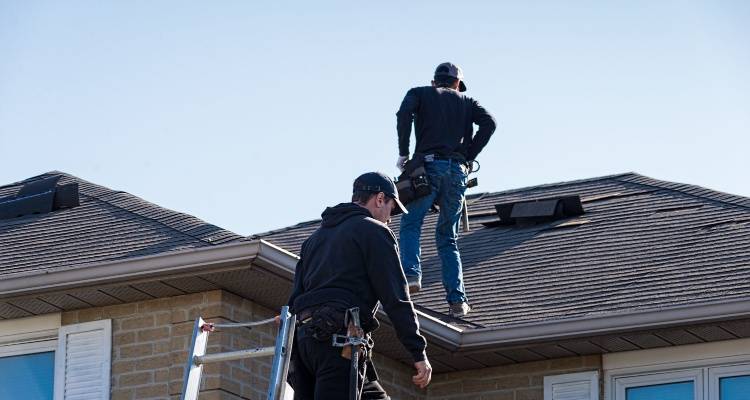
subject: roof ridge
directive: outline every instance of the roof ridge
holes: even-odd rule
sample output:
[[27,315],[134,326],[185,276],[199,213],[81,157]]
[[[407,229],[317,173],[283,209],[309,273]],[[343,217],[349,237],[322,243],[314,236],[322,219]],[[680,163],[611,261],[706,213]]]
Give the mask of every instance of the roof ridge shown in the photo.
[[635,184],[643,186],[656,187],[662,189],[681,193],[693,197],[743,208],[750,209],[750,198],[716,190],[697,185],[660,180],[639,174],[634,174],[628,179],[624,179],[612,178],[618,181],[622,182]]
[[142,214],[112,203],[102,198],[106,196],[121,194],[128,196],[133,199],[146,203],[150,206],[158,209],[164,211],[181,216],[194,219],[206,224],[214,226],[220,230],[236,236],[235,240],[242,239],[242,235],[236,233],[203,220],[193,215],[166,208],[125,191],[112,189],[106,186],[91,182],[74,175],[69,174],[61,171],[54,170],[39,175],[30,177],[18,182],[0,187],[7,187],[22,184],[29,181],[49,176],[59,175],[107,192],[100,196],[81,192],[80,195],[93,199],[142,218],[144,218],[159,224],[169,229],[209,245],[217,245],[217,243],[213,243],[168,224],[156,218]]
[[510,194],[518,192],[562,186],[593,182],[595,181],[613,179],[626,176],[643,177],[644,176],[634,172],[627,172],[623,173],[602,176],[598,177],[588,178],[566,181],[536,185],[504,190],[495,192],[486,192],[471,194],[474,195],[501,195]]
[[30,177],[26,178],[22,180],[11,183],[5,184],[0,185],[0,189],[21,185],[33,180],[40,179],[46,177],[55,175],[59,175],[69,177],[73,177],[72,175],[59,171],[53,170],[55,171],[50,171],[45,173]]
[[[626,176],[635,176],[633,177],[643,176],[633,172],[622,173],[589,178],[545,184],[537,185],[494,192],[483,192],[468,194],[465,196],[470,200],[474,200],[478,197],[509,194],[511,193],[536,189],[576,184],[616,178]],[[250,235],[246,238],[252,239],[256,239],[275,234],[285,232],[310,225],[311,224],[321,222],[320,218],[302,222],[293,225],[267,231]]]
[[[192,238],[209,245],[215,245],[215,244],[191,234],[169,225],[159,220],[127,209],[121,206],[111,203],[96,196],[85,194],[82,195],[116,208],[139,217],[147,219],[165,227],[168,229],[175,231],[181,234]],[[164,208],[125,191],[119,191],[114,194],[124,194],[145,202],[165,210],[190,217],[200,219],[191,215]],[[218,227],[218,228],[223,230],[223,228]],[[202,220],[200,221],[208,223]],[[241,235],[239,235],[241,239]]]
[[310,220],[301,222],[294,225],[288,226],[259,233],[253,234],[246,238],[253,239],[259,239],[265,236],[271,235],[273,234],[285,232],[291,230],[308,226],[319,222],[323,220],[319,218],[318,219]]
[[181,216],[194,219],[206,224],[210,225],[236,236],[238,240],[243,238],[243,236],[208,222],[193,215],[163,207],[126,191],[116,190],[80,179],[89,184],[108,190],[109,192],[100,197],[92,195],[88,194],[82,194],[84,195],[134,215],[157,223],[165,227],[181,234],[192,238],[209,245],[217,245],[217,244],[182,230],[164,222],[159,219],[136,212],[123,207],[101,198],[105,196],[121,194],[136,199],[161,210]]

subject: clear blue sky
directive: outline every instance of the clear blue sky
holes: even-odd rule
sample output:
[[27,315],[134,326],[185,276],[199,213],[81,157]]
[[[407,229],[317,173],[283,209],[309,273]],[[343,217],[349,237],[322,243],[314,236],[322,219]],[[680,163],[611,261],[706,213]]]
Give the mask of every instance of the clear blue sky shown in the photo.
[[429,83],[435,65],[448,59],[464,68],[468,92],[496,116],[500,127],[481,156],[480,191],[492,191],[632,171],[660,179],[690,183],[750,197],[750,1],[603,1],[363,2],[8,1],[0,0],[0,185],[52,170],[61,170],[247,235],[316,218],[325,206],[348,200],[352,178],[369,169],[396,175],[395,111],[408,88]]

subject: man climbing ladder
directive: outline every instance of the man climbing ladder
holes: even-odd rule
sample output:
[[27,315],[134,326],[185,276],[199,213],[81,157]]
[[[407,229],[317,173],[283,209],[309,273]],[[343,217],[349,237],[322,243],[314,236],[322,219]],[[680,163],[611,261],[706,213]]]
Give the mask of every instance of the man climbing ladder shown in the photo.
[[[420,333],[415,311],[407,291],[406,281],[400,266],[395,237],[386,224],[392,215],[403,211],[394,182],[382,173],[371,172],[360,176],[354,181],[352,201],[328,208],[323,212],[321,226],[302,244],[301,257],[296,267],[293,291],[289,300],[292,311],[297,315],[298,326],[290,370],[290,382],[295,391],[295,400],[349,400],[351,393],[361,394],[361,399],[388,399],[387,394],[378,381],[372,361],[368,356],[371,352],[372,342],[368,334],[380,325],[375,317],[380,302],[390,319],[400,341],[411,354],[416,372],[412,382],[423,389],[430,382],[432,370],[426,355],[426,341]],[[356,369],[358,379],[351,379],[351,360],[357,360]],[[367,350],[358,354],[356,349]]]

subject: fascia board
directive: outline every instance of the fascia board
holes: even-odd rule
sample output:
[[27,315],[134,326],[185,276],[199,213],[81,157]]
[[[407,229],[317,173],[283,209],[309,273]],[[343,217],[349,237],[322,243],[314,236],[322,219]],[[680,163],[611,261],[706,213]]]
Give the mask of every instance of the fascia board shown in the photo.
[[493,328],[483,328],[467,330],[462,333],[459,348],[463,350],[512,345],[587,337],[624,332],[672,327],[750,317],[750,297],[729,301],[708,303],[664,309],[648,310],[585,318],[551,321]]
[[177,276],[220,271],[229,268],[235,268],[239,265],[250,265],[257,256],[260,245],[257,241],[250,241],[170,252],[155,255],[108,262],[50,269],[28,273],[7,275],[0,280],[0,298],[5,298],[46,292],[70,288],[106,284],[143,279],[158,276]]

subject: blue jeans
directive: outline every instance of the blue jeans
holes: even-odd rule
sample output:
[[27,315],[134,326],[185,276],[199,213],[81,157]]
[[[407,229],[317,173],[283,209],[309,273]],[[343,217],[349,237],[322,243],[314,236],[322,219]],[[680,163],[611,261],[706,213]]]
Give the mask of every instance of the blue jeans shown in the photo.
[[455,160],[436,160],[431,162],[425,162],[425,168],[429,177],[432,188],[432,194],[416,200],[407,205],[408,214],[403,214],[401,218],[399,244],[403,269],[406,277],[418,277],[421,281],[421,259],[420,236],[424,218],[429,211],[433,203],[437,203],[440,209],[435,235],[437,248],[442,264],[442,277],[443,285],[446,291],[446,300],[451,304],[467,301],[463,284],[462,265],[457,243],[459,224],[467,181],[467,173],[464,166]]

